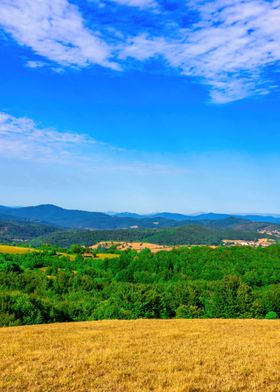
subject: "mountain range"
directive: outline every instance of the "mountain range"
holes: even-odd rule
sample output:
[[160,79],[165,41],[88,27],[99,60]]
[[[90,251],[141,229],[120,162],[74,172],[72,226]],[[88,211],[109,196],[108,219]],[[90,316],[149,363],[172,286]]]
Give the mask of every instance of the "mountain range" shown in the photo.
[[10,207],[0,206],[0,242],[12,242],[33,241],[36,245],[47,243],[62,246],[68,246],[74,243],[89,245],[101,241],[111,240],[120,241],[135,241],[150,242],[162,244],[219,244],[224,239],[256,240],[264,236],[280,238],[280,218],[272,216],[246,215],[238,215],[207,213],[195,215],[188,215],[164,212],[147,215],[142,215],[128,212],[118,213],[107,213],[65,209],[54,205],[41,205],[28,207]]
[[153,214],[143,215],[126,212],[111,214],[100,212],[91,212],[87,211],[66,209],[49,204],[26,207],[10,207],[0,206],[0,219],[11,220],[19,219],[48,224],[63,228],[90,229],[109,229],[152,228],[175,227],[202,221],[220,221],[233,217],[242,221],[261,222],[276,224],[280,224],[280,217],[274,216],[248,215],[235,215],[227,214],[205,213],[194,215],[186,215],[177,213],[161,212]]

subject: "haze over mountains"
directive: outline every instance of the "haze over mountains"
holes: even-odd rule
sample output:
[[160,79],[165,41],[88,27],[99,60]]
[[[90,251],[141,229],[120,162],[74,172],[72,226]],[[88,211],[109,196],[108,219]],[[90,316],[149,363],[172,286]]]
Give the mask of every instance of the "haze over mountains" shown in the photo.
[[280,218],[269,216],[248,215],[242,216],[225,214],[205,213],[197,215],[188,215],[165,212],[147,215],[124,212],[114,214],[65,209],[54,205],[41,205],[26,207],[10,207],[0,206],[0,242],[26,242],[33,241],[33,244],[38,245],[47,243],[67,247],[74,243],[85,245],[90,245],[100,241],[136,241],[170,245],[181,244],[221,244],[224,239],[256,241],[260,238],[265,237],[278,239],[280,232]]
[[153,228],[174,227],[181,226],[192,223],[197,223],[203,221],[222,221],[232,217],[241,221],[262,222],[276,224],[280,224],[280,217],[274,216],[248,215],[240,215],[205,213],[194,215],[187,215],[176,213],[161,212],[153,214],[143,215],[126,212],[111,214],[113,213],[92,212],[86,211],[65,209],[51,204],[26,207],[10,207],[0,206],[0,219],[13,220],[20,219],[43,223],[65,228],[94,229],[118,229],[125,228],[129,229],[144,228]]

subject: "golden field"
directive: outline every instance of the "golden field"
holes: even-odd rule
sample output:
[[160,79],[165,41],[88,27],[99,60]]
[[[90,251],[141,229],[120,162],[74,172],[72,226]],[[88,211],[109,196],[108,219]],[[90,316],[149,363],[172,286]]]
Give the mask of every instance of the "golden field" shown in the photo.
[[[38,252],[39,250],[34,248],[20,247],[19,246],[3,245],[0,244],[0,253],[13,254],[24,254],[32,252]],[[119,257],[119,255],[108,253],[100,253],[95,256],[100,259],[110,258],[114,258]],[[59,251],[58,255],[65,256],[70,258],[70,260],[74,260],[76,256],[77,255],[64,253]]]
[[29,252],[33,252],[37,251],[36,249],[32,248],[23,247],[7,245],[1,245],[0,243],[0,253],[17,254],[24,254]]
[[157,244],[142,242],[135,242],[115,241],[102,241],[90,247],[90,248],[94,249],[98,249],[99,247],[110,248],[111,246],[115,246],[117,250],[130,250],[141,251],[145,249],[149,249],[151,252],[156,253],[163,250],[168,251],[174,249],[174,246],[159,245]]
[[280,321],[274,320],[137,320],[135,321],[101,321],[4,328],[0,329],[0,391],[99,391],[126,392],[158,391],[177,392],[245,391],[256,392],[271,391],[280,392]]

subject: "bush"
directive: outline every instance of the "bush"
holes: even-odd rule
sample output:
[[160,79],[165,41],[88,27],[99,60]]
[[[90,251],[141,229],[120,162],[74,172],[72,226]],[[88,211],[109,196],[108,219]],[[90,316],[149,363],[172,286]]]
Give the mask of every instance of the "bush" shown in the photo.
[[194,305],[188,305],[190,306],[184,305],[180,305],[176,310],[176,318],[189,318],[187,319],[195,318],[199,318],[201,315],[201,309]]
[[269,313],[268,311],[265,317],[265,319],[271,319],[269,320],[274,319],[278,319],[278,317],[277,313],[273,311],[269,311]]

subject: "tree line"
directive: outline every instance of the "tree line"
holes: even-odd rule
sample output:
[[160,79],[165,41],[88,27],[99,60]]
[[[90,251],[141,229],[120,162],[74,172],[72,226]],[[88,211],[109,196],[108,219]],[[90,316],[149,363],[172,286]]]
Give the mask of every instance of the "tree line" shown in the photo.
[[147,250],[138,253],[132,250],[120,252],[113,258],[85,258],[78,251],[74,259],[57,253],[56,248],[48,248],[40,252],[29,253],[22,255],[0,254],[0,326],[72,321],[111,319],[166,318],[277,318],[280,314],[280,245],[275,245],[267,248],[227,247],[212,248],[208,247],[179,248],[168,252],[164,251],[154,254]]

